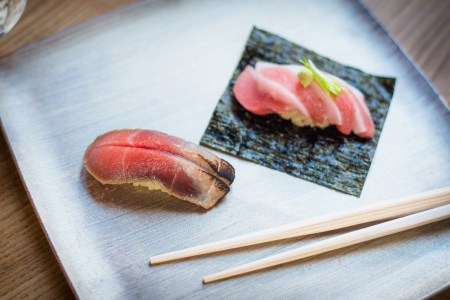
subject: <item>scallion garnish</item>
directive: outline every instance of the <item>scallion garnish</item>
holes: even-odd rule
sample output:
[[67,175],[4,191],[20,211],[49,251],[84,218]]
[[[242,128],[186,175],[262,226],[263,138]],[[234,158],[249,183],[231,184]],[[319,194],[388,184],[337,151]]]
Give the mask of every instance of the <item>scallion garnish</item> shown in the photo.
[[308,60],[304,57],[303,60],[298,61],[303,64],[306,68],[312,72],[314,78],[324,91],[333,96],[336,97],[338,96],[340,92],[345,91],[344,87],[338,83],[334,81],[332,81],[326,78],[318,68],[314,65],[312,61]]

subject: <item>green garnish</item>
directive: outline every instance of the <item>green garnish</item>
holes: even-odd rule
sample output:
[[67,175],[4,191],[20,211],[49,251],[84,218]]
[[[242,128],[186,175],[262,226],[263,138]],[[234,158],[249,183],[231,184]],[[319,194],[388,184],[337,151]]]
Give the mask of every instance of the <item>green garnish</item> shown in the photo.
[[306,88],[312,83],[313,79],[313,74],[309,69],[305,67],[306,68],[302,68],[297,75],[298,78],[302,85]]
[[[308,60],[304,57],[303,60],[299,60],[299,62],[303,64],[307,69],[311,71],[313,77],[322,88],[322,89],[330,95],[336,97],[338,96],[340,92],[345,91],[344,87],[338,83],[334,81],[332,81],[326,78],[325,77],[319,69],[314,65],[312,61]],[[300,79],[300,71],[298,75],[300,81],[303,83]]]

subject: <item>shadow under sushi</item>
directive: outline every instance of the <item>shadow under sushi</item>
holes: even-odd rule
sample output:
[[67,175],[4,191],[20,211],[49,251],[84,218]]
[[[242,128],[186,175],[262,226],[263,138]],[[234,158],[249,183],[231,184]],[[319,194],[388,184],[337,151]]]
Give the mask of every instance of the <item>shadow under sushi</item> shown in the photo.
[[[137,210],[142,211],[154,211],[163,210],[181,214],[192,213],[202,214],[209,211],[192,203],[177,198],[160,191],[154,190],[149,190],[148,188],[139,186],[134,186],[131,184],[120,184],[116,185],[108,184],[103,184],[98,181],[83,168],[81,172],[81,177],[84,183],[85,188],[89,193],[97,202],[105,205],[124,208],[133,211]],[[216,206],[220,205],[222,201],[226,200],[224,196],[216,205]]]

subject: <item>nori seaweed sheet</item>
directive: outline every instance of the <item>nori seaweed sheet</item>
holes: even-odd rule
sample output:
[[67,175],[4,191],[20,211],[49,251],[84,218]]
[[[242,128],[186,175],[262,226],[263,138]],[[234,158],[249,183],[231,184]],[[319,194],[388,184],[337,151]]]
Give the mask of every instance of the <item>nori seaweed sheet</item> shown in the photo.
[[[380,77],[368,74],[360,70],[340,64],[269,32],[253,28],[240,61],[225,91],[220,99],[207,128],[199,143],[280,171],[359,197],[374,155],[394,90],[395,78]],[[247,111],[238,103],[231,91],[237,77],[247,65],[254,65],[258,60],[284,64],[298,64],[303,57],[310,59],[322,70],[337,75],[363,92],[375,123],[376,133],[371,139],[360,138],[353,134],[348,136],[341,134],[333,125],[325,129],[305,127],[298,127],[276,115],[257,116]]]

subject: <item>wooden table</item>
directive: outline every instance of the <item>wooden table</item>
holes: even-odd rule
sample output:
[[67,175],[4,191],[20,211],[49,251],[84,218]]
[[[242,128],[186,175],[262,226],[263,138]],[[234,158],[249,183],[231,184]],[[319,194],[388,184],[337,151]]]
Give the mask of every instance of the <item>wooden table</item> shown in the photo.
[[[3,135],[0,135],[0,204],[2,208],[0,212],[0,299],[42,298],[48,299],[73,297],[65,278],[52,253],[24,189]],[[450,41],[448,37],[450,33],[450,1],[440,0],[363,0],[400,42],[403,47],[417,62],[446,99],[450,99],[450,87],[447,83],[450,77]],[[25,14],[16,27],[5,37],[0,40],[0,56],[4,56],[23,46],[48,35],[135,1],[129,0],[108,1],[104,0],[88,1],[29,0]],[[436,299],[445,299],[450,297],[450,288],[433,297]]]

